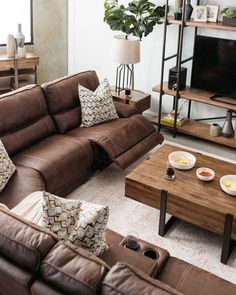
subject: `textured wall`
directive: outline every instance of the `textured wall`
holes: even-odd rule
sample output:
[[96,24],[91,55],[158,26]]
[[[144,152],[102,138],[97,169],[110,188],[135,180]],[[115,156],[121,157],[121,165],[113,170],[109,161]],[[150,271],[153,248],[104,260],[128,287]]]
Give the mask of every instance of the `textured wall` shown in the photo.
[[38,68],[38,83],[43,83],[65,75],[67,74],[67,58],[68,36],[68,0],[34,0],[33,3],[34,25],[34,50],[40,57],[40,64]]

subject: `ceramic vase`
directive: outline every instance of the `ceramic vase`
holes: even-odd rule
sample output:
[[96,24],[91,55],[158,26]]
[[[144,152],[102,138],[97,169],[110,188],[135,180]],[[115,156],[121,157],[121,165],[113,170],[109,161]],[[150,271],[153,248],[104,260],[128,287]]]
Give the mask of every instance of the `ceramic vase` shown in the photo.
[[16,40],[18,48],[19,47],[24,47],[25,36],[22,34],[21,28],[21,24],[18,24],[18,30],[16,36]]
[[232,111],[229,110],[227,111],[226,120],[222,128],[222,135],[225,137],[229,138],[233,136],[234,132],[232,121]]
[[189,20],[191,19],[192,11],[193,13],[193,8],[191,4],[191,0],[187,0],[187,3],[185,7],[185,20]]
[[210,135],[214,137],[216,137],[220,136],[221,130],[221,126],[220,128],[219,124],[213,123],[210,127]]
[[15,56],[16,46],[15,39],[13,35],[9,34],[7,38],[7,57],[9,58],[13,58]]
[[18,57],[21,58],[25,58],[26,56],[26,47],[24,46],[22,47],[18,47],[17,53],[18,51]]

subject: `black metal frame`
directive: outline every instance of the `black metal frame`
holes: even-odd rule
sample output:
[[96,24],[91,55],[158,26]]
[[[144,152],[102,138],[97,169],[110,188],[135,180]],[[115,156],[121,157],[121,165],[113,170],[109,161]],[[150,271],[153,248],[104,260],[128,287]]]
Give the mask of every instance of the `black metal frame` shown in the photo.
[[122,64],[121,64],[117,67],[116,72],[116,82],[115,91],[119,93],[117,94],[120,95],[121,90],[130,89],[134,90],[134,65]]
[[[234,217],[233,215],[229,213],[225,215],[225,220],[224,224],[223,239],[221,257],[221,261],[223,264],[227,264],[227,263],[232,251],[235,244],[235,241],[231,239],[232,232],[233,226],[233,221]],[[159,227],[158,234],[163,237],[165,236],[165,235],[178,218],[174,216],[170,216],[172,217],[166,222],[166,217],[168,201],[168,192],[164,190],[161,190],[160,203],[160,208]]]
[[[162,54],[161,74],[160,85],[159,107],[158,126],[158,131],[160,131],[162,127],[161,120],[162,112],[163,90],[164,81],[165,63],[167,61],[174,58],[177,58],[176,62],[177,72],[177,87],[175,96],[173,98],[174,121],[173,132],[173,137],[176,137],[177,131],[177,121],[178,113],[179,99],[181,99],[179,86],[181,66],[185,63],[192,61],[194,57],[195,53],[195,49],[196,37],[198,34],[198,27],[195,28],[194,37],[194,47],[193,56],[192,56],[183,60],[182,59],[183,46],[184,36],[184,30],[186,26],[184,17],[186,8],[186,0],[182,0],[182,7],[183,7],[181,24],[179,25],[179,29],[177,47],[177,53],[170,56],[166,57],[166,51],[167,29],[169,24],[168,19],[168,12],[169,0],[166,0],[165,14],[164,21],[163,47]],[[187,118],[190,119],[191,113],[192,102],[189,98],[188,105]],[[196,121],[216,119],[223,119],[226,117],[219,117],[197,119]],[[197,4],[198,6],[201,0],[197,0]]]

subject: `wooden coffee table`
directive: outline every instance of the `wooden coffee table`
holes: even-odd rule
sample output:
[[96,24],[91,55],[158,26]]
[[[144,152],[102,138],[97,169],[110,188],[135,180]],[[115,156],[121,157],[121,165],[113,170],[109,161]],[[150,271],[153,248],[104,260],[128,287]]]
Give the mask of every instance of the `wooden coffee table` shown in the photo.
[[[135,200],[155,208],[160,209],[159,232],[160,237],[165,235],[165,234],[176,219],[180,219],[201,227],[223,236],[223,242],[221,258],[221,262],[226,264],[230,255],[234,241],[236,241],[236,197],[229,196],[221,190],[219,181],[222,176],[228,174],[236,174],[236,165],[225,161],[220,160],[197,153],[189,151],[197,157],[196,167],[188,171],[184,171],[176,170],[176,181],[169,181],[164,178],[166,171],[168,155],[175,150],[184,150],[175,146],[165,144],[126,177],[125,184],[125,193],[127,197]],[[210,182],[203,182],[197,179],[196,174],[196,169],[200,167],[208,167],[214,170],[216,174],[214,180]],[[166,213],[172,214],[171,218],[166,224]]]

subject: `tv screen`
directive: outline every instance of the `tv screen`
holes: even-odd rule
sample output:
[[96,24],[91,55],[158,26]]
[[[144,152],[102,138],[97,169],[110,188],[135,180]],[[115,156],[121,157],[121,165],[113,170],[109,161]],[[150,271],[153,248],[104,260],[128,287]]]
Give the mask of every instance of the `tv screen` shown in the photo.
[[213,92],[217,96],[225,96],[229,97],[236,98],[236,41],[229,40],[209,37],[198,35],[196,39],[193,64],[192,75],[191,87],[206,90]]

